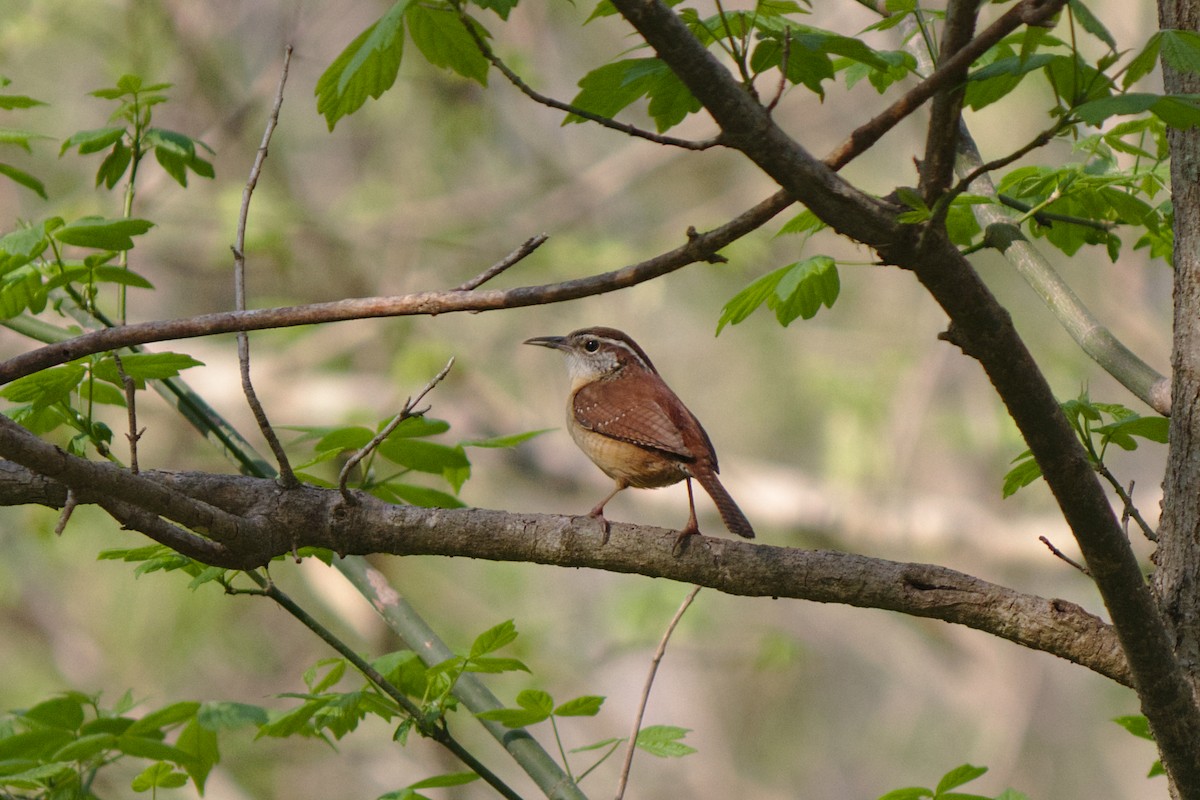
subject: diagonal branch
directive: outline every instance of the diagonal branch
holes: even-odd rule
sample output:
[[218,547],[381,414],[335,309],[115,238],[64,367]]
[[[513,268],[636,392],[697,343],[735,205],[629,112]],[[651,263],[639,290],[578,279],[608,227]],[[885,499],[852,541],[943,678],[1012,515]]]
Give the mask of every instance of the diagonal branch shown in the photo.
[[183,319],[149,322],[100,330],[23,353],[0,364],[0,385],[45,368],[95,353],[147,343],[227,333],[369,318],[485,311],[562,302],[618,290],[668,274],[690,264],[710,261],[719,250],[766,223],[794,202],[786,193],[778,192],[716,229],[689,236],[685,244],[639,263],[588,277],[557,283],[498,290],[432,291],[397,296],[350,299],[301,306],[221,312]]

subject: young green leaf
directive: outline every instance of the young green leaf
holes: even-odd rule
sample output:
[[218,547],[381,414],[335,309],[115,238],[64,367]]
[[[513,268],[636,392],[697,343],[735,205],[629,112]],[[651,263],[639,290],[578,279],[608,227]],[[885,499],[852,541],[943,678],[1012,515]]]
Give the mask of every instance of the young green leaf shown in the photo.
[[160,761],[148,767],[133,779],[131,787],[134,791],[139,793],[160,788],[178,788],[186,785],[188,776],[184,773],[178,772],[169,764]]
[[936,788],[936,795],[940,797],[953,789],[975,780],[980,777],[988,771],[988,767],[981,767],[968,764],[963,764],[947,772],[940,780]]
[[406,789],[442,788],[467,784],[479,779],[479,775],[472,772],[460,772],[440,775],[425,779],[409,785]]
[[547,429],[540,429],[521,433],[484,439],[463,441],[461,445],[465,447],[496,448],[511,448],[542,434],[552,431],[557,429],[551,428]]
[[328,129],[332,131],[337,121],[359,109],[369,96],[377,99],[395,83],[402,57],[404,36],[404,14],[411,0],[397,0],[386,14],[361,33],[329,66],[316,82],[317,111],[326,118]]
[[553,709],[554,716],[594,716],[598,714],[605,699],[601,696],[581,696],[565,702]]
[[17,403],[30,403],[34,409],[40,409],[68,398],[71,392],[77,387],[84,376],[84,367],[76,362],[49,368],[15,380],[0,389],[0,396]]
[[138,219],[107,219],[92,216],[82,218],[56,229],[52,234],[54,238],[65,244],[88,248],[122,251],[131,249],[135,246],[132,237],[146,233],[154,224],[146,220]]
[[510,619],[498,624],[478,635],[472,645],[469,655],[471,659],[496,651],[513,642],[518,636],[514,621]]
[[656,725],[643,728],[638,734],[636,740],[637,747],[653,755],[660,757],[681,757],[698,751],[680,741],[690,729],[666,725]]
[[[427,6],[423,4],[412,4],[405,14],[409,35],[427,60],[435,66],[446,68],[486,86],[489,63],[455,11],[449,6]],[[488,33],[474,19],[466,23],[473,25],[475,32],[481,37],[487,37]]]
[[1028,452],[1015,460],[1016,465],[1004,477],[1002,497],[1006,498],[1012,495],[1020,489],[1032,483],[1042,475],[1041,470],[1035,459]]
[[4,175],[18,184],[34,192],[44,199],[49,199],[43,183],[35,177],[29,173],[7,164],[0,162],[0,175]]

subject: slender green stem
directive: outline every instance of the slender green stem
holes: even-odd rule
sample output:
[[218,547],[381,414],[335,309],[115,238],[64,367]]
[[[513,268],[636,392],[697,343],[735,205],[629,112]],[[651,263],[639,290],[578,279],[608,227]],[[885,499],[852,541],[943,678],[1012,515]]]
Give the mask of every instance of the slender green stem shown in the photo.
[[453,738],[444,724],[431,724],[423,718],[422,710],[356,652],[309,614],[271,581],[254,572],[248,574],[262,589],[262,593],[274,601],[350,662],[366,677],[414,719],[419,732],[443,746],[503,796],[512,800],[522,800],[521,796],[508,786]]

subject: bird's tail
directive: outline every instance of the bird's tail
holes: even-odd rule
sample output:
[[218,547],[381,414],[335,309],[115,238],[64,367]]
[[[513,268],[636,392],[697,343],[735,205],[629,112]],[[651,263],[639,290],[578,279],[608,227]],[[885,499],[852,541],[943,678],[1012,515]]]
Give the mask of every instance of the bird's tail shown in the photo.
[[756,536],[749,521],[728,492],[721,483],[717,475],[711,468],[692,465],[692,476],[701,484],[713,500],[723,521],[730,532],[748,539],[752,539]]

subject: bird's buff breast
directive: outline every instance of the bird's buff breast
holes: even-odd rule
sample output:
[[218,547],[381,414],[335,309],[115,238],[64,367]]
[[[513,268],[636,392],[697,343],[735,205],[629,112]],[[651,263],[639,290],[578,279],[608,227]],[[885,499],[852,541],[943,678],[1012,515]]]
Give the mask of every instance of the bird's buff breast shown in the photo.
[[583,452],[608,476],[636,488],[660,488],[676,483],[689,476],[684,464],[654,451],[612,438],[578,426],[569,426],[574,440]]

